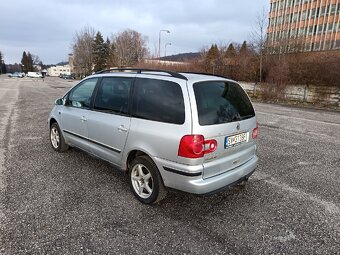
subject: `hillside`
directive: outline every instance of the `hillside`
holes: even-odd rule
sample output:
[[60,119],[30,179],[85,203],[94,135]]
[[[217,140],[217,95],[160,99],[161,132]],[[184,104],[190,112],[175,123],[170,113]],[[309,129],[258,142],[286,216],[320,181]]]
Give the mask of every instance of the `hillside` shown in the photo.
[[162,60],[169,61],[174,61],[183,62],[187,60],[191,60],[199,57],[200,55],[201,54],[197,52],[195,53],[189,52],[191,53],[184,53],[168,56],[159,58]]

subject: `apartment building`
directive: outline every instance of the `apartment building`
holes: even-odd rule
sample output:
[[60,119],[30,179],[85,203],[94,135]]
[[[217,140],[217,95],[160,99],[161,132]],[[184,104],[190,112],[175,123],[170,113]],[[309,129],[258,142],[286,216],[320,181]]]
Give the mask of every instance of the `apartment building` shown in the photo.
[[64,65],[56,65],[51,67],[47,69],[47,72],[49,76],[58,76],[62,74],[65,74],[70,75],[74,70],[74,61],[73,54],[68,54],[68,64]]
[[270,0],[270,4],[269,23],[267,33],[268,46],[270,53],[303,52],[317,51],[338,50],[340,49],[340,0]]
[[63,74],[70,75],[71,73],[71,69],[69,64],[65,65],[59,65],[53,66],[47,69],[47,72],[49,76],[55,76],[53,77],[58,76]]

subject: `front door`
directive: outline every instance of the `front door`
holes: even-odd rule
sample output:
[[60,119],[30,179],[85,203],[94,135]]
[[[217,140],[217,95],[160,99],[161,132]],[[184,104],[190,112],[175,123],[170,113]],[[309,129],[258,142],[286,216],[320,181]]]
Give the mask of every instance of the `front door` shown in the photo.
[[93,92],[97,82],[99,78],[93,78],[84,81],[72,89],[69,93],[67,102],[62,111],[60,112],[61,116],[61,125],[65,139],[70,144],[81,148],[85,150],[89,151],[88,146],[88,135],[87,120],[89,112]]

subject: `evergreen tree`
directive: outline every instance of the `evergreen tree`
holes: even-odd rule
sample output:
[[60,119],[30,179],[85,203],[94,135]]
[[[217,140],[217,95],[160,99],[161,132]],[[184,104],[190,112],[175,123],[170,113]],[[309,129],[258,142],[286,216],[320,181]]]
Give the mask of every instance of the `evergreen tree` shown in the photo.
[[102,70],[106,68],[106,66],[108,55],[108,47],[106,43],[104,41],[102,36],[100,32],[98,31],[95,37],[93,45],[94,63],[94,72],[96,72]]
[[238,63],[238,80],[246,81],[250,81],[256,79],[256,67],[254,70],[254,61],[256,60],[253,49],[252,48],[248,46],[246,41],[244,41],[241,46],[239,52],[237,61]]
[[106,61],[105,66],[106,64],[106,68],[109,68],[110,66],[110,62],[111,54],[114,54],[114,52],[111,53],[110,46],[111,48],[111,43],[109,39],[110,38],[107,38],[105,43],[104,44],[105,49]]
[[224,65],[223,70],[224,75],[225,75],[233,79],[236,79],[236,70],[237,68],[235,67],[237,62],[237,52],[233,44],[231,42],[224,54],[224,58],[223,61]]
[[220,65],[219,61],[220,59],[220,53],[217,45],[215,44],[213,44],[208,51],[205,58],[205,67],[206,71],[211,72],[214,74],[216,70],[216,67]]
[[33,63],[33,59],[31,54],[29,53],[31,52],[27,52],[27,54],[24,50],[21,62],[22,67],[22,71],[25,72],[25,73],[34,71]]
[[32,54],[31,56],[30,52],[27,53],[27,58],[28,72],[30,72],[34,71],[33,61]]
[[209,50],[206,57],[208,61],[209,62],[211,63],[219,58],[219,50],[216,44],[213,44]]
[[21,62],[22,66],[22,71],[27,74],[28,70],[28,60],[26,52],[24,50]]
[[2,53],[0,50],[0,74],[5,73],[4,71],[3,73],[3,67],[4,65]]
[[237,53],[235,48],[234,47],[232,43],[230,43],[225,53],[225,57],[228,58],[232,58],[236,57]]
[[241,48],[240,48],[239,52],[241,55],[245,55],[249,53],[248,51],[248,47],[246,42],[245,40],[242,44]]

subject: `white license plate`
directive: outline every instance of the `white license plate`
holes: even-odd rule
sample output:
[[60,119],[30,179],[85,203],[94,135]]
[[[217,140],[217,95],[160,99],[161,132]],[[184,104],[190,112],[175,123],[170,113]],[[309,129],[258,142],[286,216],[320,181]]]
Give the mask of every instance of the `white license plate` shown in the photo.
[[246,142],[248,142],[249,138],[249,132],[244,132],[246,133],[242,133],[226,137],[225,140],[225,148],[233,146]]

